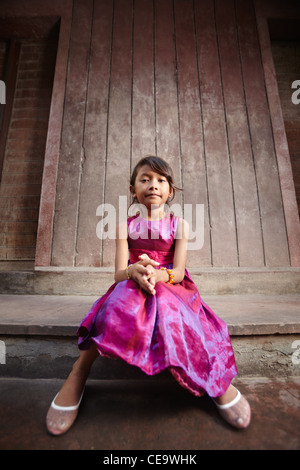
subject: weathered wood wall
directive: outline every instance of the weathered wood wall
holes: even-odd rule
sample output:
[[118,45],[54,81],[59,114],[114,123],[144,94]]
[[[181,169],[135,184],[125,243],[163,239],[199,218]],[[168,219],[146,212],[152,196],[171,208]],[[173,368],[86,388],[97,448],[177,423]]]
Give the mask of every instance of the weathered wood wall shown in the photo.
[[138,159],[148,153],[156,153],[167,158],[173,167],[177,183],[183,188],[182,203],[205,204],[205,242],[202,250],[189,253],[189,266],[274,266],[289,265],[289,254],[278,172],[253,5],[251,1],[171,0],[156,1],[142,0],[125,0],[97,2],[77,0],[74,4],[62,138],[58,175],[52,258],[51,263],[58,266],[104,266],[113,264],[113,242],[106,240],[102,243],[96,236],[96,207],[105,201],[118,207],[118,195],[127,195],[130,171]]
[[[113,266],[114,240],[99,240],[95,231],[99,218],[96,214],[97,207],[104,202],[118,207],[119,195],[129,196],[128,186],[131,171],[138,159],[147,154],[157,154],[166,158],[173,168],[177,185],[183,188],[183,193],[178,193],[177,200],[183,204],[204,204],[205,222],[204,247],[200,250],[188,252],[188,266],[264,267],[289,266],[291,262],[288,227],[275,143],[258,28],[256,2],[249,0],[74,0],[69,35],[66,27],[61,30],[54,94],[58,99],[52,101],[42,195],[36,264],[43,266]],[[62,126],[57,140],[60,121]]]

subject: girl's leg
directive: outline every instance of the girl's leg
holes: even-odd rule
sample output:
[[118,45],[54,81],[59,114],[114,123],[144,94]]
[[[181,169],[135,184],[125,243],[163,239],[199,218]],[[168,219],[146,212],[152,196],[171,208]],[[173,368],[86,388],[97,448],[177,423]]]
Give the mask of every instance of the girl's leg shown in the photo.
[[82,394],[85,384],[90,372],[91,367],[95,360],[98,356],[98,352],[95,344],[93,343],[89,349],[85,351],[81,351],[80,355],[74,364],[72,370],[58,394],[55,400],[55,404],[59,406],[72,406],[77,404]]
[[217,404],[222,405],[226,404],[230,402],[235,398],[237,393],[235,387],[232,385],[230,385],[224,394],[218,397],[214,398],[214,400]]
[[46,417],[46,425],[49,432],[54,435],[59,435],[65,433],[73,424],[77,416],[82,394],[84,389],[85,383],[87,379],[92,365],[98,355],[98,353],[95,344],[87,351],[82,351],[79,358],[75,363],[72,370],[60,391],[52,402]]

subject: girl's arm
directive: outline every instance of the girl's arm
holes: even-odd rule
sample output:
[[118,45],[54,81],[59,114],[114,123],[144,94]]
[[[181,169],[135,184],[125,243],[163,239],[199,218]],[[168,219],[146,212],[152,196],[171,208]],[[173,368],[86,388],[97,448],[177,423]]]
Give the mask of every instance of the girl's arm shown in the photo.
[[127,237],[125,238],[119,238],[121,232],[123,237],[127,233],[127,221],[125,226],[121,226],[117,228],[116,244],[115,267],[115,274],[114,278],[117,283],[128,279],[128,273],[129,271],[130,278],[134,280],[144,289],[149,292],[152,292],[152,286],[148,279],[150,272],[151,274],[150,268],[159,264],[155,261],[150,259],[142,259],[138,262],[131,265],[128,269],[128,244]]
[[187,248],[189,232],[189,226],[187,222],[183,219],[179,219],[178,224],[175,247],[173,266],[174,283],[178,283],[182,281],[185,275],[186,262],[187,254]]
[[[174,283],[180,283],[183,279],[185,275],[186,260],[187,254],[187,248],[189,228],[188,223],[183,219],[179,219],[176,237],[175,249],[173,262],[173,266],[172,273],[174,277],[173,279]],[[153,286],[158,282],[169,282],[169,275],[166,270],[152,270],[152,276],[150,276],[150,281]]]
[[116,246],[115,261],[115,274],[114,278],[117,283],[127,279],[128,278],[126,270],[127,269],[128,261],[128,243],[127,239],[120,239],[119,236],[119,228],[117,228]]

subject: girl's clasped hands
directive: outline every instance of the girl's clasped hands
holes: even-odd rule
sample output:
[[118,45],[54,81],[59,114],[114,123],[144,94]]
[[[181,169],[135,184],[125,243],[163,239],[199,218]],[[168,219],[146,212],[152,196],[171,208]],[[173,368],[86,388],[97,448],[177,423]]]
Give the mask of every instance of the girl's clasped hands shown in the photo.
[[156,293],[155,288],[156,283],[160,280],[160,271],[156,269],[159,265],[159,263],[152,259],[146,254],[144,254],[139,256],[140,261],[130,265],[127,269],[128,277],[138,283],[140,287],[153,296]]

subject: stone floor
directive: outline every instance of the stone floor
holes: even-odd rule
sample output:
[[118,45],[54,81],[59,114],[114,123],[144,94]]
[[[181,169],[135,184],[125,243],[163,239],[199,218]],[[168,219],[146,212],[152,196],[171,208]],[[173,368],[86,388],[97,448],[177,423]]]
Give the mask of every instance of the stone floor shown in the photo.
[[91,450],[114,451],[193,450],[293,450],[300,449],[300,377],[295,377],[270,379],[261,377],[244,377],[235,380],[235,384],[247,396],[252,408],[252,422],[247,430],[236,430],[227,425],[218,414],[213,403],[208,397],[196,398],[180,387],[173,379],[156,377],[143,380],[110,380],[105,381],[89,380],[81,406],[79,415],[73,427],[63,436],[55,437],[48,434],[45,425],[45,417],[49,404],[62,383],[59,379],[0,379],[0,450]]
[[[168,374],[152,378],[122,378],[99,381],[97,374],[88,383],[77,421],[68,433],[59,437],[49,436],[45,426],[45,417],[49,406],[62,381],[57,378],[9,378],[2,368],[0,380],[0,450],[58,450],[97,450],[103,455],[111,455],[108,451],[133,453],[142,450],[146,452],[189,450],[194,452],[205,450],[300,450],[300,379],[298,371],[299,365],[295,365],[293,374],[284,376],[279,374],[273,377],[241,375],[235,380],[235,384],[248,398],[252,408],[252,422],[249,428],[241,431],[233,429],[222,420],[209,397],[196,398],[180,387]],[[28,296],[2,295],[0,306],[0,334],[12,338],[29,338],[53,336],[71,337],[83,315],[89,310],[94,298],[87,296]],[[241,335],[298,335],[300,331],[299,314],[299,295],[273,297],[263,296],[211,296],[204,299],[227,323],[232,335]],[[6,367],[0,363],[0,368]]]

